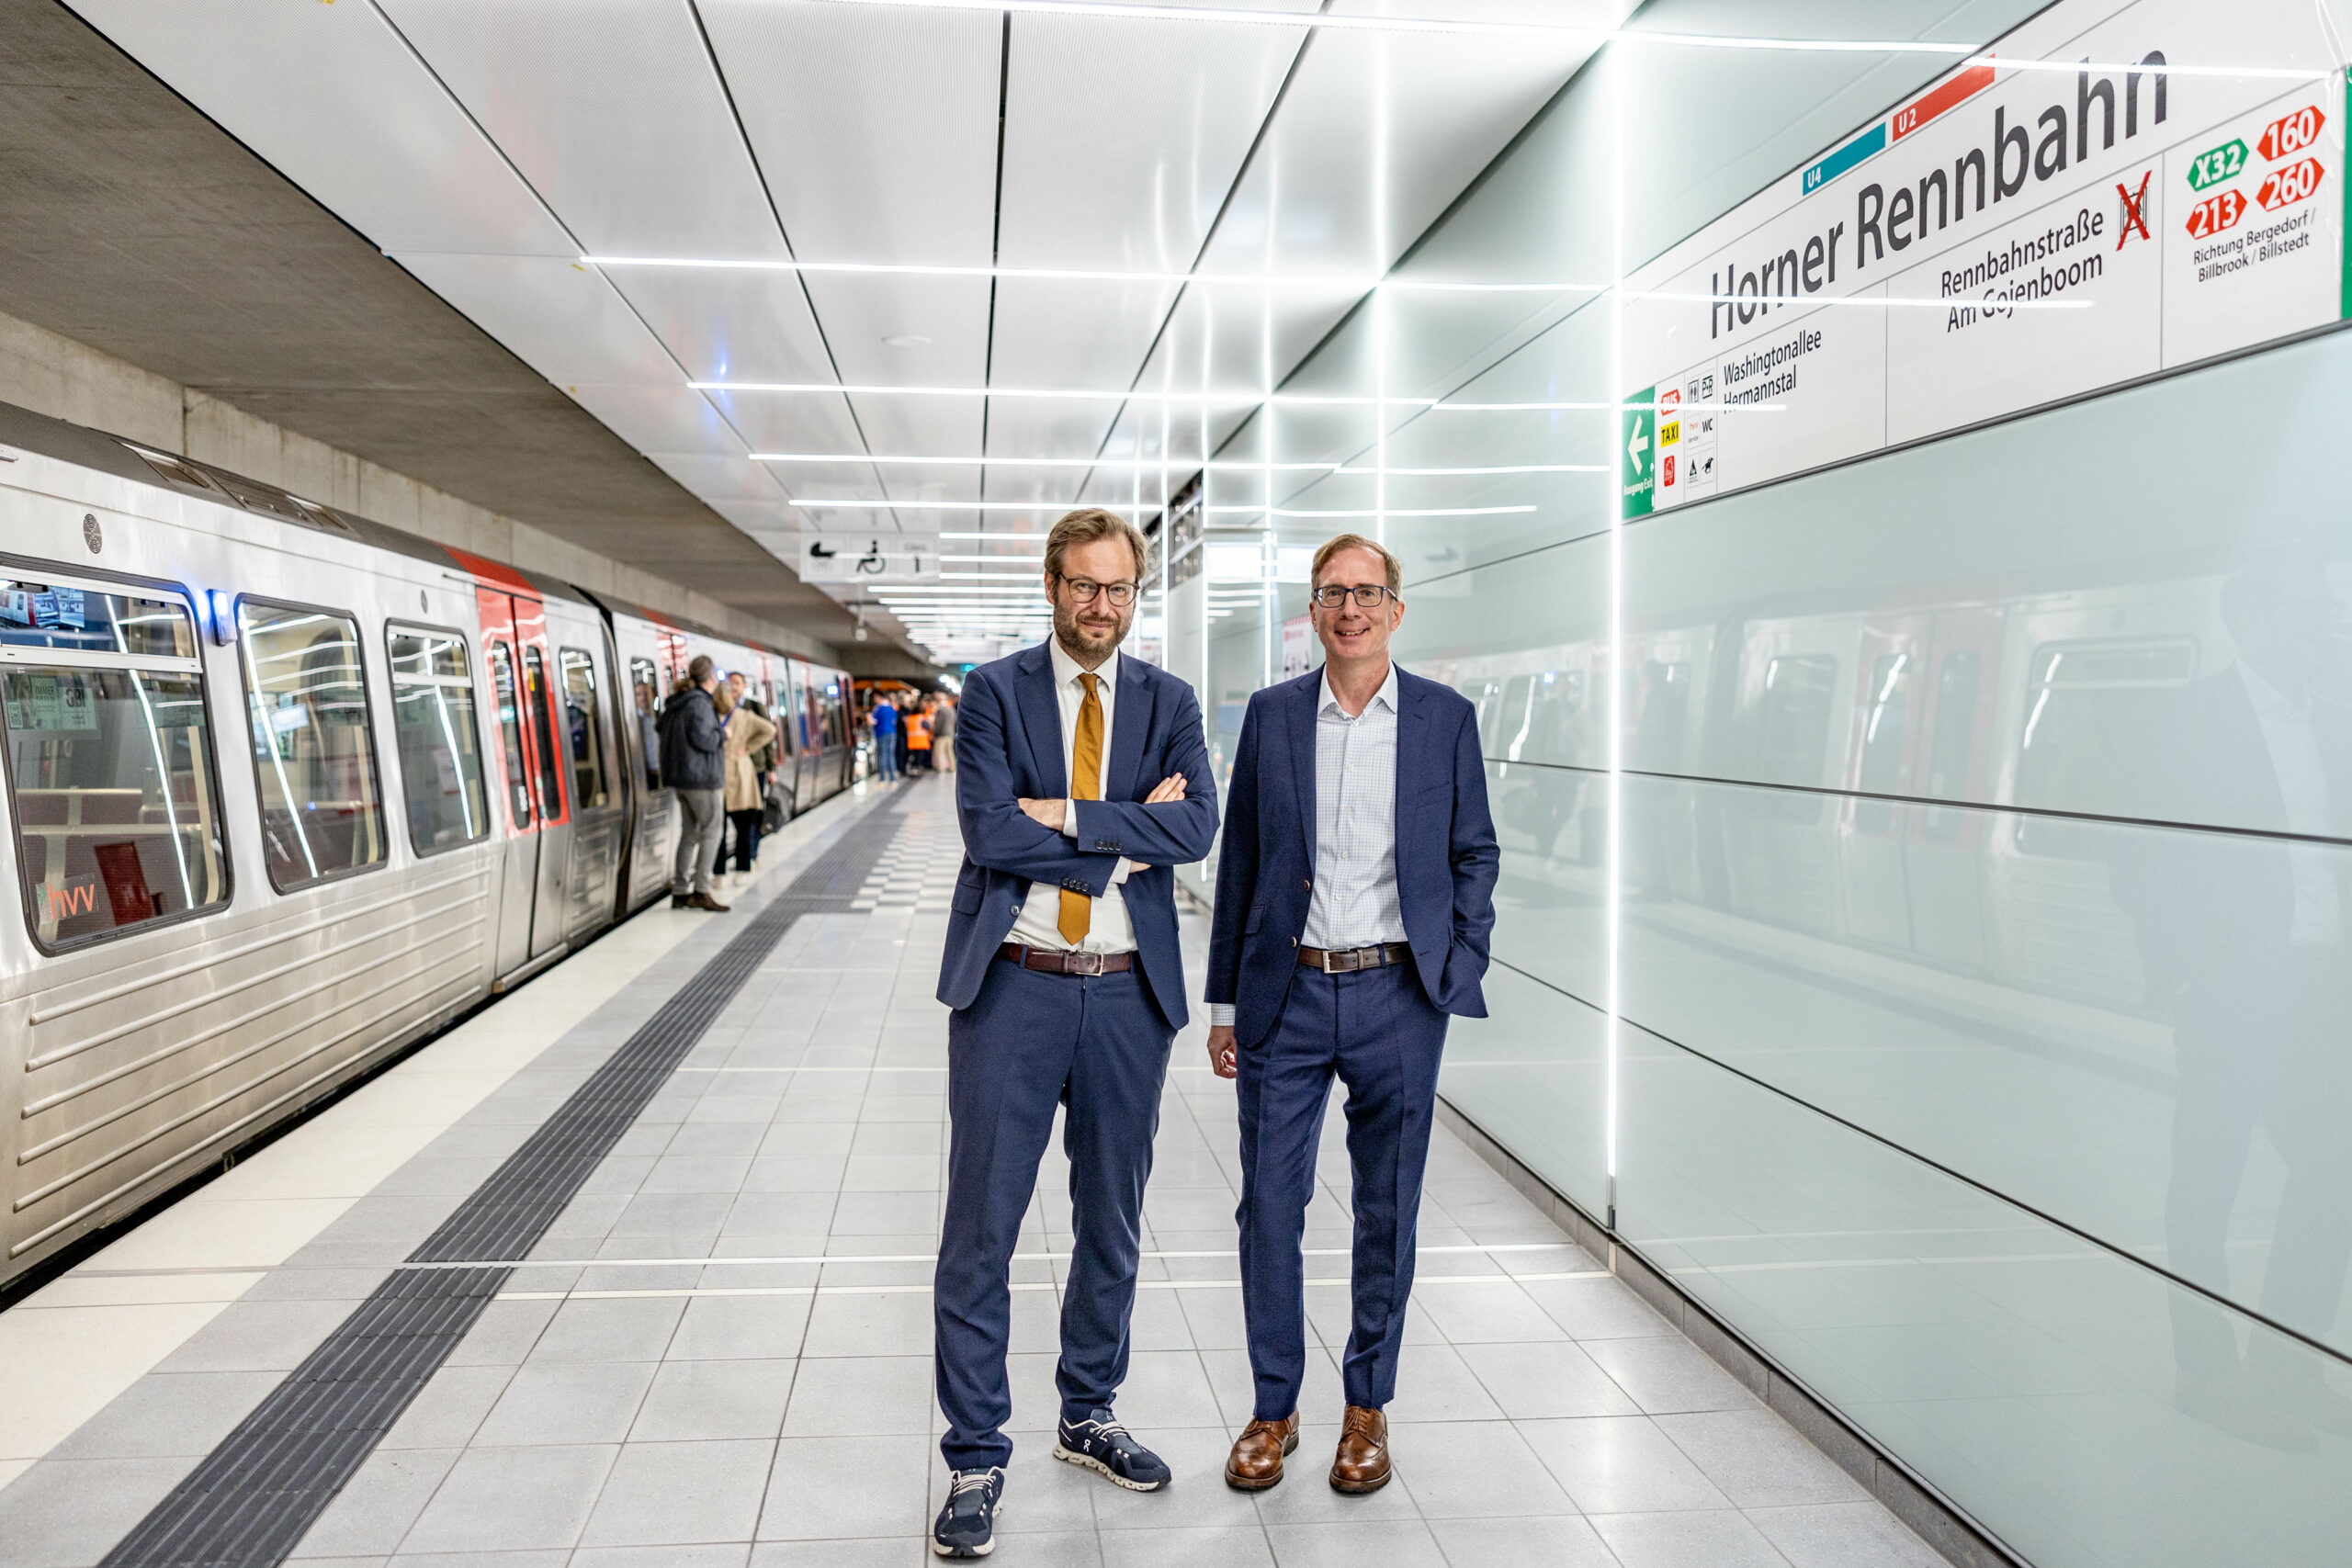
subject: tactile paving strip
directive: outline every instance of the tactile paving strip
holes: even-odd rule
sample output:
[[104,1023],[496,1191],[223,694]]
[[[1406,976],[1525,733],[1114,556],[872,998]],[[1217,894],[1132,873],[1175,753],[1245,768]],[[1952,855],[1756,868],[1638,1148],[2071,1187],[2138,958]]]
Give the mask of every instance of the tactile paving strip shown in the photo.
[[[844,911],[899,829],[902,792],[856,823],[752,919],[605,1062],[405,1260],[444,1267],[397,1269],[103,1560],[103,1568],[269,1568],[282,1562],[393,1426],[513,1273],[506,1261],[525,1258],[738,991],[801,914]],[[446,1264],[483,1260],[481,1269],[446,1268]]]

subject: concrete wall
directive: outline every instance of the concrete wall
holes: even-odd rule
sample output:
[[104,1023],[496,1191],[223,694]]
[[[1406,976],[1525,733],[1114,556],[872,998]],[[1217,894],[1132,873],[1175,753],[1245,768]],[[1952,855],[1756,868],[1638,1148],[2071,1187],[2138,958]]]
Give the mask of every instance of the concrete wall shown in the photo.
[[833,647],[803,632],[782,627],[308,437],[45,329],[0,313],[0,400],[217,465],[413,535],[540,572],[739,637],[830,663],[837,658]]

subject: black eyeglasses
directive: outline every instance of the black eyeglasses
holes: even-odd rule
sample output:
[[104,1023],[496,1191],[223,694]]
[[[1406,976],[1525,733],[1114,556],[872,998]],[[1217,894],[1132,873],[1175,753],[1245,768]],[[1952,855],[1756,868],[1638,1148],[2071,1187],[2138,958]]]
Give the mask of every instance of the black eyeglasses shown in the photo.
[[1124,608],[1133,604],[1138,592],[1138,585],[1131,582],[1099,583],[1088,579],[1057,575],[1076,603],[1083,604],[1091,603],[1099,593],[1105,596],[1113,607]]
[[1310,596],[1314,604],[1327,609],[1338,608],[1352,596],[1356,604],[1368,609],[1379,606],[1385,598],[1398,598],[1387,586],[1377,584],[1363,584],[1349,587],[1333,584],[1316,588]]

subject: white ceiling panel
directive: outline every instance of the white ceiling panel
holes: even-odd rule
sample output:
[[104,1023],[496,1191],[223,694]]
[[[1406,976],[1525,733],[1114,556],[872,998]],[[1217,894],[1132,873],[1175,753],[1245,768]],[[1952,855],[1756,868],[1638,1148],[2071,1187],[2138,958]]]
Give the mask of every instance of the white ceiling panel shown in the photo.
[[1001,262],[1008,266],[1057,266],[1176,272],[1189,269],[1306,33],[1306,28],[1155,23],[1102,17],[1022,15],[1013,19],[1007,85]]
[[377,0],[591,254],[773,260],[783,255],[782,238],[684,0]]
[[470,254],[410,254],[401,260],[419,278],[555,384],[598,381],[680,388],[686,378],[650,332],[600,274],[562,257],[519,257]]
[[831,361],[796,274],[776,271],[616,267],[606,274],[694,379],[806,383],[833,380]]
[[1591,51],[1584,41],[1519,39],[1501,48],[1492,39],[1460,35],[1325,32],[1317,37],[1203,264],[1205,271],[1378,277],[1555,93]]
[[81,0],[74,11],[382,249],[559,255],[573,254],[571,242],[503,159],[377,12],[366,5],[282,4],[268,0]]
[[1001,17],[993,13],[800,3],[790,0],[701,0],[700,9],[795,249],[802,260],[988,265],[992,241]]
[[817,394],[718,391],[707,394],[755,452],[856,454],[862,449],[860,438],[846,399],[837,393]]

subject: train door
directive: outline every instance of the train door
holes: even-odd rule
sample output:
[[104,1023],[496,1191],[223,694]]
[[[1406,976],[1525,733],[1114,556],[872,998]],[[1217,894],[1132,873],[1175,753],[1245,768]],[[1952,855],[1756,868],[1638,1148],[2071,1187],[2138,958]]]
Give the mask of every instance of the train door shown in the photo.
[[494,959],[494,972],[502,976],[526,963],[531,955],[532,912],[539,853],[538,818],[524,717],[519,660],[512,599],[503,593],[480,590],[478,599],[486,668],[492,688],[494,716],[493,747],[502,781],[506,825]]
[[560,627],[556,653],[557,680],[570,769],[571,839],[564,886],[564,926],[567,938],[582,938],[611,918],[628,825],[627,769],[616,748],[612,721],[616,713],[610,684],[611,660],[604,651],[603,626],[582,618]]
[[563,759],[555,711],[553,660],[543,605],[537,598],[481,587],[477,592],[498,709],[499,739],[514,835],[510,840],[501,906],[500,973],[558,950],[567,936],[561,916],[572,828],[562,781]]

